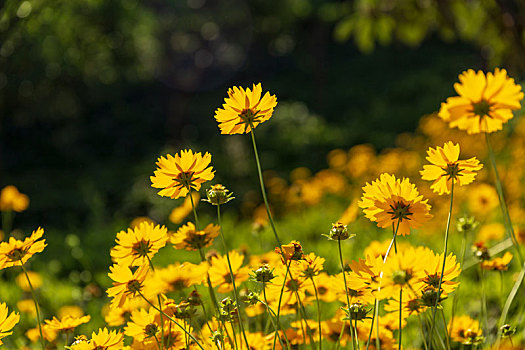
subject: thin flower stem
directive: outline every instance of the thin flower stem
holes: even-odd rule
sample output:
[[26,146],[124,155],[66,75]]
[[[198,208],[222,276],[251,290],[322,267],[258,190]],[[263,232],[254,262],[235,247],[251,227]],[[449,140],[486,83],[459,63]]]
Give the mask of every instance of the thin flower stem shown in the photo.
[[[159,346],[159,349],[162,350],[164,346],[165,337],[164,334],[164,327],[163,312],[159,313],[160,317],[161,335],[161,339],[162,339]],[[158,293],[157,298],[159,305],[159,309],[162,309],[163,308],[161,299],[159,294]]]
[[420,329],[421,335],[425,349],[426,350],[428,350],[428,347],[425,334],[424,331],[424,326],[423,322],[419,313],[417,313]]
[[[280,318],[279,320],[282,298],[286,284],[286,280],[288,276],[292,260],[291,259],[287,265],[287,267],[285,275],[281,289],[278,303],[277,316],[276,318],[278,323],[280,324]],[[275,350],[277,334],[277,329],[274,334],[273,344],[273,348],[271,349]]]
[[340,344],[341,339],[344,334],[344,330],[346,326],[346,322],[342,322],[342,326],[339,337],[338,338],[337,343],[335,345],[335,350],[339,350]]
[[[366,350],[370,349],[369,348],[370,343],[374,325],[374,322],[376,318],[376,310],[378,309],[379,305],[379,300],[376,298],[375,297],[374,306],[372,312],[372,317],[370,329],[366,346]],[[378,315],[377,316],[378,318]]]
[[138,293],[150,306],[164,315],[165,317],[176,325],[186,333],[200,348],[200,349],[204,350],[203,346],[202,346],[196,338],[179,323],[174,319],[165,313],[155,305],[148,300],[139,290]]
[[192,207],[193,212],[195,221],[195,226],[197,231],[199,228],[199,223],[197,214],[196,209],[196,207],[194,203],[193,198],[191,191],[191,188],[188,188],[188,194],[190,198],[190,200]]
[[338,245],[339,255],[341,267],[343,278],[344,285],[347,302],[347,306],[348,314],[350,317],[349,323],[350,327],[350,333],[352,340],[353,349],[356,350],[356,346],[353,332],[352,319],[350,312],[350,300],[347,282],[346,280],[346,276],[342,254],[341,241],[342,240],[338,239]]
[[497,347],[499,347],[501,336],[502,329],[501,328],[506,322],[507,316],[513,301],[516,296],[519,289],[524,279],[525,275],[525,264],[523,264],[522,268],[514,285],[508,296],[502,311],[499,321],[498,326]]
[[157,337],[156,336],[155,334],[154,338],[156,342],[157,346],[158,349],[161,350],[162,348],[160,343]]
[[225,241],[222,225],[221,217],[220,204],[217,204],[217,214],[219,229],[220,234],[227,260],[230,276],[232,282],[235,300],[237,304],[238,310],[239,312],[237,313],[239,324],[240,329],[247,347],[247,349],[251,349],[244,329],[243,322],[241,317],[242,311],[242,307],[239,299],[234,276],[230,261],[229,254]]
[[[454,317],[456,312],[459,293],[461,285],[461,283],[460,282],[457,286],[454,294],[453,303],[451,314],[451,320],[450,329],[453,329]],[[462,241],[461,250],[461,260],[460,265],[462,269],[464,265],[464,260],[466,249],[466,232],[464,232]],[[461,273],[459,277],[461,280]]]
[[445,331],[445,336],[447,347],[447,349],[450,349],[450,338],[448,333],[446,320],[445,317],[444,311],[442,308],[440,311],[442,317],[444,329]]
[[402,345],[402,319],[403,321],[402,314],[402,287],[400,288],[399,301],[399,336],[398,349],[401,350]]
[[359,348],[359,343],[357,331],[357,316],[356,319],[354,321],[355,330],[354,332],[355,340],[357,345],[357,349],[359,350],[360,346]]
[[237,336],[235,330],[234,324],[232,320],[230,323],[231,323],[232,330],[234,342],[235,344],[235,349],[239,349],[237,342]]
[[25,263],[21,263],[21,266],[24,273],[28,282],[34,303],[35,305],[38,327],[40,335],[40,339],[41,345],[43,350],[45,350],[45,340],[43,334],[41,322],[40,317],[40,311],[35,292],[24,264]]
[[[441,287],[443,280],[445,270],[447,254],[448,244],[448,238],[450,229],[450,225],[452,213],[453,205],[454,187],[455,179],[452,179],[450,195],[450,203],[445,233],[445,238],[443,256],[443,262],[440,276],[437,291],[437,295],[432,314],[432,320],[431,329],[429,335],[429,343],[431,344],[430,340],[433,336],[434,331],[435,327],[435,318],[437,310],[441,295]],[[445,326],[445,330],[448,338],[448,331]]]
[[319,350],[323,349],[322,348],[322,343],[321,324],[321,311],[317,288],[314,281],[313,276],[310,276],[310,278],[312,282],[314,288],[317,306],[318,316],[318,328],[319,336]]
[[[270,319],[272,324],[274,327],[275,332],[278,332],[279,328],[282,331],[286,341],[287,349],[291,349],[286,333],[282,329],[280,322],[276,322],[274,318],[275,317],[275,313],[271,309],[267,300],[266,289],[266,284],[267,283],[263,282],[263,295],[266,308]],[[284,345],[281,337],[279,333],[278,335],[280,344],[284,349]]]
[[[206,271],[206,276],[208,288],[208,291],[212,300],[212,302],[215,306],[218,316],[220,313],[219,304],[218,304],[214,289],[212,286],[210,278],[208,273]],[[199,252],[202,263],[207,261],[203,251],[202,248],[199,248]]]
[[5,210],[7,211],[2,211],[2,227],[4,234],[5,239],[7,240],[10,235],[12,227],[13,218],[14,214],[12,210]]
[[[313,350],[315,350],[314,342],[311,330],[308,324],[307,319],[306,311],[303,304],[297,291],[295,291],[296,296],[301,314],[301,318],[304,320],[306,328],[306,332],[309,338],[310,343]],[[301,322],[300,320],[301,324],[302,326],[302,320]]]
[[254,130],[253,125],[250,124],[250,130],[253,147],[257,166],[258,174],[260,182],[261,191],[265,205],[270,224],[276,240],[280,249],[282,245],[277,232],[272,216],[267,198],[263,177],[260,162],[256,144]]
[[489,334],[488,325],[488,318],[487,301],[485,285],[484,277],[485,277],[484,269],[483,269],[480,264],[480,274],[481,286],[482,298],[481,313],[482,319],[486,333]]
[[523,265],[524,261],[523,256],[515,235],[510,216],[505,200],[502,186],[497,167],[495,155],[490,141],[489,134],[485,132],[487,146],[492,167],[494,171],[496,188],[498,195],[499,201],[508,235],[511,239],[517,253],[520,265]]

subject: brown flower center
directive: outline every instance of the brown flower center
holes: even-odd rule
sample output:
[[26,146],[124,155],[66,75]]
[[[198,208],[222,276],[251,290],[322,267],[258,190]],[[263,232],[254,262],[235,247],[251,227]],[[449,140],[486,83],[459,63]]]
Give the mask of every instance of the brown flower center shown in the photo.
[[482,117],[486,116],[490,117],[489,111],[490,112],[491,105],[488,101],[484,100],[479,101],[481,102],[475,103],[473,105],[473,113],[478,116]]

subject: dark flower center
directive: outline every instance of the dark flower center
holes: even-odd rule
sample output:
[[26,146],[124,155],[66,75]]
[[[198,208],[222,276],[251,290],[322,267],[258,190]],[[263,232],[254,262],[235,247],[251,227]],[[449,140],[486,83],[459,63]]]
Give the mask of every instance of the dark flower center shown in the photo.
[[148,255],[151,252],[150,247],[150,243],[151,242],[142,240],[143,241],[141,241],[137,243],[133,246],[133,250],[136,254],[137,255],[144,257]]
[[410,204],[405,204],[399,201],[397,202],[396,202],[392,205],[390,205],[391,211],[387,212],[387,213],[392,215],[394,217],[391,219],[398,219],[401,223],[404,219],[406,220],[410,220],[410,216],[414,214],[410,212]]
[[180,187],[184,187],[188,189],[190,189],[192,185],[196,178],[194,178],[194,172],[181,172],[181,173],[177,175],[178,176],[172,179],[177,182],[178,182]]
[[488,101],[484,100],[479,101],[481,102],[475,103],[473,105],[473,113],[481,117],[486,116],[490,117],[490,113],[489,115],[491,105]]
[[455,180],[458,176],[462,176],[461,171],[464,169],[460,169],[457,163],[449,163],[451,164],[447,164],[447,167],[443,169],[448,178],[448,180],[453,179]]
[[17,261],[22,260],[25,255],[27,254],[27,250],[25,249],[18,248],[14,249],[6,255],[8,259],[9,259],[12,261]]

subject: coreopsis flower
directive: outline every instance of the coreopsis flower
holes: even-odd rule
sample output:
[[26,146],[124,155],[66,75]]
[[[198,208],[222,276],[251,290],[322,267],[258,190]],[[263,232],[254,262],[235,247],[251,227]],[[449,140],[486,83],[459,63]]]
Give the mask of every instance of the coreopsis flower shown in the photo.
[[508,252],[507,252],[501,257],[494,258],[490,260],[485,260],[481,262],[481,268],[486,269],[484,270],[502,271],[506,271],[508,270],[508,266],[510,263],[513,257],[512,253]]
[[[233,290],[233,286],[227,261],[226,256],[217,255],[212,257],[210,261],[210,267],[208,271],[211,283],[213,287],[218,286],[218,293],[225,293]],[[231,251],[229,254],[232,271],[237,286],[242,282],[249,278],[249,267],[242,267],[244,256],[235,251]]]
[[448,329],[451,339],[457,342],[467,345],[477,345],[483,342],[483,333],[478,321],[464,315],[465,316],[456,316],[450,320],[448,325]]
[[459,160],[460,148],[459,144],[454,144],[449,141],[442,147],[430,148],[427,152],[428,156],[425,158],[432,164],[423,166],[424,170],[420,171],[423,180],[429,180],[433,182],[430,188],[435,192],[439,194],[450,193],[452,183],[462,185],[466,185],[474,181],[476,174],[483,166],[476,157],[465,160]]
[[[329,275],[325,272],[321,272],[320,274],[314,277],[315,287],[317,288],[318,298],[323,301],[329,303],[337,300],[337,294],[333,287],[334,283],[333,280],[335,277]],[[316,296],[312,296],[313,299]]]
[[301,243],[293,239],[289,244],[281,245],[281,247],[276,247],[275,250],[276,253],[281,255],[281,259],[283,264],[287,264],[291,260],[297,261],[303,259],[304,255]]
[[33,299],[22,299],[18,301],[17,301],[16,305],[19,312],[27,314],[32,317],[36,317],[36,310],[35,306],[34,301]]
[[482,226],[479,231],[477,235],[477,241],[497,241],[501,239],[505,236],[505,228],[503,224],[499,223],[490,223]]
[[62,319],[68,316],[71,316],[76,318],[80,318],[84,316],[85,315],[84,311],[81,307],[74,305],[67,305],[60,307],[58,311],[57,310],[57,315],[59,319]]
[[215,118],[218,123],[222,134],[241,134],[249,132],[260,124],[270,119],[277,104],[276,95],[271,95],[268,91],[261,99],[262,91],[262,87],[260,83],[256,85],[254,83],[252,88],[233,87],[228,90],[228,96],[224,101],[223,108],[218,108],[215,112]]
[[441,108],[438,115],[452,128],[456,127],[462,130],[466,130],[468,134],[476,134],[482,132],[487,133],[491,133],[502,129],[503,124],[513,118],[513,110],[517,110],[521,108],[520,102],[524,95],[519,84],[515,84],[514,79],[508,77],[505,69],[496,68],[494,73],[490,72],[485,75],[482,71],[475,72],[474,70],[470,69],[459,76],[460,83],[454,84],[454,87],[459,96],[449,97],[446,102],[441,104]]
[[124,347],[124,334],[117,331],[110,331],[106,328],[102,328],[104,329],[99,329],[98,333],[93,332],[90,340],[83,339],[75,342],[71,347],[72,350],[96,350],[100,349],[109,350],[122,350]]
[[[134,338],[134,341],[141,342],[148,338],[156,337],[158,333],[160,334],[161,329],[159,324],[155,322],[155,317],[158,313],[154,308],[149,311],[142,309],[134,310],[131,314],[131,320],[124,329],[124,334]],[[154,341],[153,339],[150,340]]]
[[482,214],[487,214],[499,205],[499,199],[496,191],[493,186],[483,183],[481,183],[473,187],[469,194],[468,201],[469,207],[472,212]]
[[88,323],[91,319],[90,315],[79,317],[75,317],[70,315],[66,315],[66,316],[60,319],[54,316],[52,320],[45,320],[45,322],[49,328],[56,330],[60,332],[69,333],[73,332],[75,328],[82,324]]
[[304,256],[303,260],[298,261],[298,264],[291,266],[291,270],[294,276],[297,275],[304,278],[311,278],[316,276],[323,270],[323,266],[325,259],[314,254],[315,253],[311,253]]
[[9,311],[6,303],[1,303],[0,306],[0,345],[3,345],[2,339],[12,334],[12,330],[19,321],[20,315],[14,311],[9,314]]
[[210,224],[206,226],[203,230],[196,230],[195,226],[192,222],[188,222],[187,224],[179,228],[179,229],[170,239],[170,243],[172,243],[176,249],[183,249],[191,251],[194,250],[198,250],[202,248],[210,246],[215,238],[219,235],[220,231],[220,227],[218,225]]
[[407,290],[411,288],[417,290],[424,273],[424,268],[426,264],[425,258],[428,256],[421,249],[410,248],[404,251],[396,253],[391,252],[387,260],[384,265],[382,278],[380,280],[380,289],[377,294],[379,299],[384,298],[388,298],[399,294],[400,289]]
[[134,272],[127,266],[117,264],[110,267],[110,273],[107,274],[113,281],[113,287],[110,287],[107,291],[108,296],[112,298],[111,306],[122,307],[128,298],[137,296],[143,291],[143,283],[147,275],[149,267],[148,265],[139,266]]
[[206,201],[213,205],[220,205],[225,204],[234,199],[233,194],[226,187],[221,184],[212,185],[206,192],[208,198],[202,201]]
[[29,200],[28,196],[19,192],[15,186],[10,185],[3,188],[0,194],[0,211],[12,211],[21,212],[27,209],[29,204]]
[[[417,251],[417,256],[425,263],[421,266],[423,273],[420,281],[422,282],[427,286],[432,288],[433,290],[437,291],[443,265],[443,254],[435,254],[431,249],[424,247],[419,247],[415,250]],[[461,268],[454,255],[451,253],[445,258],[445,267],[441,285],[441,296],[444,297],[453,292],[458,284],[458,282],[452,281],[459,276],[461,272]]]
[[[27,271],[27,273],[31,282],[32,288],[36,289],[40,288],[43,282],[43,280],[40,274],[36,272],[32,271]],[[19,287],[24,291],[28,292],[32,291],[27,280],[25,273],[20,273],[16,278],[16,282]]]
[[121,231],[117,234],[116,241],[117,245],[111,249],[111,254],[112,260],[118,264],[129,266],[136,266],[147,265],[160,248],[164,247],[169,237],[165,226],[156,225],[152,223],[143,222],[134,228],[130,228],[126,231]]
[[44,233],[44,229],[40,227],[29,236],[22,241],[18,240],[13,237],[10,237],[9,241],[0,243],[0,267],[5,268],[15,266],[21,266],[24,264],[36,253],[42,252],[46,246],[45,239],[40,240]]
[[213,169],[210,165],[212,155],[207,152],[203,156],[200,152],[195,154],[192,150],[183,150],[174,156],[168,154],[166,158],[161,156],[156,163],[158,168],[150,178],[153,187],[162,189],[157,193],[161,196],[169,197],[175,199],[186,196],[192,189],[197,191],[201,188],[201,184],[214,178],[214,173]]
[[[380,257],[383,259],[391,243],[391,239],[388,239],[381,242],[376,240],[371,241],[367,247],[363,250],[363,255],[368,258],[368,256],[374,257]],[[398,251],[402,251],[412,246],[406,242],[401,241],[396,243]]]
[[[43,336],[46,341],[51,343],[55,341],[58,335],[58,331],[54,329],[53,329],[46,324],[42,324],[42,330]],[[25,334],[28,339],[33,343],[35,343],[39,341],[40,337],[40,330],[36,327],[28,330],[27,330]]]
[[140,298],[128,298],[122,307],[111,306],[110,304],[105,305],[102,311],[103,311],[104,319],[108,326],[115,327],[120,326],[129,321],[132,311],[141,308],[145,308],[148,304],[144,299]]
[[363,188],[363,195],[358,205],[363,209],[365,216],[373,222],[377,222],[377,226],[382,228],[391,227],[396,230],[398,235],[409,235],[411,228],[418,228],[433,217],[429,212],[431,207],[415,187],[407,178],[402,179],[396,179],[394,175],[385,173],[380,175],[380,178],[371,183],[367,183]]

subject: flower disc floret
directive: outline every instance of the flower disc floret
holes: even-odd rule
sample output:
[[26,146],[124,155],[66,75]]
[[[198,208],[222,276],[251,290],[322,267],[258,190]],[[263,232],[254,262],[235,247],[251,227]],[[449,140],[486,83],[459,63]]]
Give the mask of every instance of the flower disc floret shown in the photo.
[[277,104],[276,95],[271,95],[268,91],[261,99],[262,91],[262,87],[260,83],[256,85],[254,83],[252,88],[233,87],[228,90],[228,96],[224,101],[223,108],[218,108],[215,112],[215,118],[218,123],[222,134],[241,134],[249,132],[258,125],[270,119]]
[[192,189],[198,191],[201,187],[202,183],[212,180],[214,177],[213,167],[209,166],[211,161],[211,155],[207,151],[203,156],[200,152],[195,154],[192,150],[183,150],[174,156],[169,155],[159,158],[156,164],[158,168],[150,178],[153,187],[162,189],[157,193],[161,196],[169,197],[175,199],[186,196]]
[[397,231],[397,235],[409,235],[411,228],[418,228],[433,217],[429,212],[431,207],[423,197],[419,193],[414,185],[406,178],[402,179],[398,179],[393,175],[384,173],[376,180],[371,183],[367,183],[363,188],[363,195],[359,203],[359,207],[363,208],[366,217],[373,222],[377,222],[378,227],[384,228],[393,226]]
[[438,115],[446,122],[448,122],[451,128],[456,127],[462,130],[466,130],[468,134],[487,133],[491,133],[502,129],[502,125],[513,118],[512,110],[518,110],[522,107],[520,103],[524,95],[519,84],[516,84],[512,78],[508,77],[505,69],[496,68],[494,73],[490,72],[485,75],[482,71],[475,72],[471,69],[462,73],[459,77],[460,82],[455,84],[454,87],[459,96],[449,97],[446,102],[442,104]]

